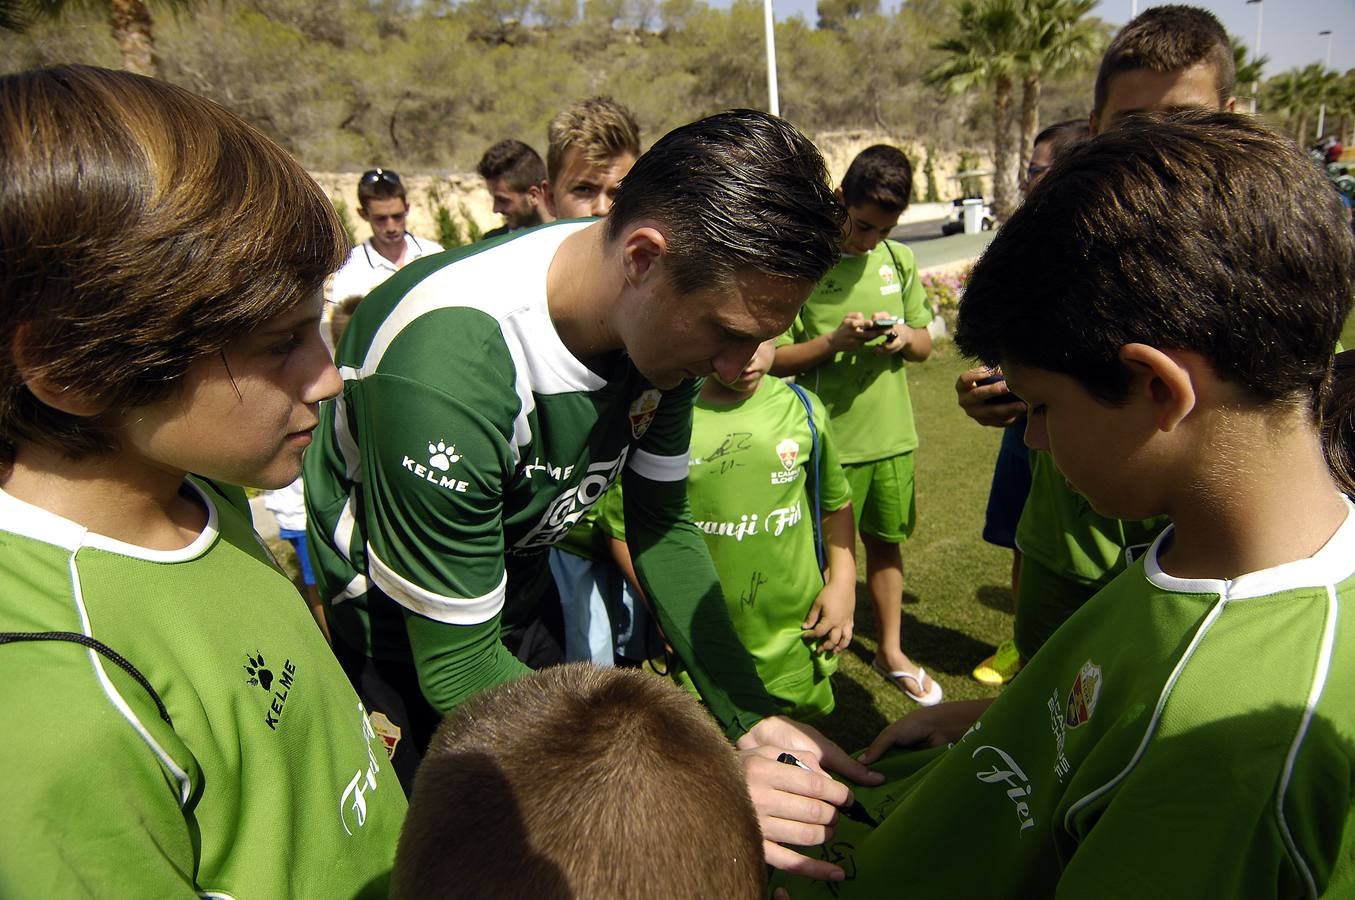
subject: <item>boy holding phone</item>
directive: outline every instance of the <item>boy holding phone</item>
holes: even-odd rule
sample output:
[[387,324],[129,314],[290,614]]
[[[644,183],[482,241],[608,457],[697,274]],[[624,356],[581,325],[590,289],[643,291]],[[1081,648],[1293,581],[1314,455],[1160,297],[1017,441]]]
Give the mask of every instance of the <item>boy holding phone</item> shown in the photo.
[[836,193],[848,212],[841,242],[843,257],[816,287],[789,331],[780,339],[771,373],[780,376],[795,375],[824,401],[851,489],[856,525],[867,555],[867,580],[878,625],[879,647],[872,666],[911,699],[926,706],[940,701],[942,688],[906,656],[900,644],[902,573],[900,547],[915,528],[913,452],[917,447],[904,361],[923,362],[931,353],[930,316],[911,250],[886,238],[910,202],[912,167],[900,149],[886,145],[874,145],[855,157]]

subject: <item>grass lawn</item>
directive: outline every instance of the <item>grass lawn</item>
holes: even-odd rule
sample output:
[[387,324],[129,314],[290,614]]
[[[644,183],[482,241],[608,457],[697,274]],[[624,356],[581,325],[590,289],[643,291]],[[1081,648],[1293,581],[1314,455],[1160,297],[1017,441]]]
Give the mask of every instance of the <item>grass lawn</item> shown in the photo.
[[[968,676],[973,667],[1011,634],[1010,551],[984,543],[979,535],[1001,431],[976,425],[961,412],[955,401],[954,380],[968,366],[950,343],[943,343],[925,364],[909,364],[909,383],[921,445],[916,460],[918,529],[903,549],[905,582],[902,635],[903,649],[942,684],[947,700],[993,696],[998,690],[981,685]],[[817,725],[850,751],[864,747],[883,727],[917,706],[869,667],[878,640],[864,580],[864,553],[858,546],[856,633],[851,647],[843,654],[834,682],[837,710]]]

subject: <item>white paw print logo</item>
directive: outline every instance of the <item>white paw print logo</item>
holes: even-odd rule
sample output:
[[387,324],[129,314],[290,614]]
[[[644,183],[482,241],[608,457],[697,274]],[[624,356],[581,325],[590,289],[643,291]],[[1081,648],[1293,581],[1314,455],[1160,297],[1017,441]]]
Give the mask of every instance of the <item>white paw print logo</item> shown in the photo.
[[462,456],[455,453],[455,445],[448,446],[442,440],[434,444],[429,442],[428,449],[430,456],[429,462],[430,466],[444,472],[448,470],[452,464],[456,463]]

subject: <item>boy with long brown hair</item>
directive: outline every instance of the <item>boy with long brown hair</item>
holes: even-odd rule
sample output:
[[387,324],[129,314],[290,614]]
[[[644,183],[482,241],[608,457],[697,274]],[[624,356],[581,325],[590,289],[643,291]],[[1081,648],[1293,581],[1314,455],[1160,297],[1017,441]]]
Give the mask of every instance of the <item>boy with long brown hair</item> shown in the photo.
[[323,279],[342,262],[346,240],[335,212],[311,178],[284,151],[234,114],[161,80],[85,67],[66,67],[0,77],[0,367],[0,700],[12,725],[0,747],[8,811],[0,822],[0,896],[115,896],[350,897],[382,894],[406,803],[380,743],[301,598],[252,530],[242,485],[276,489],[295,480],[322,401],[341,387],[318,331]]

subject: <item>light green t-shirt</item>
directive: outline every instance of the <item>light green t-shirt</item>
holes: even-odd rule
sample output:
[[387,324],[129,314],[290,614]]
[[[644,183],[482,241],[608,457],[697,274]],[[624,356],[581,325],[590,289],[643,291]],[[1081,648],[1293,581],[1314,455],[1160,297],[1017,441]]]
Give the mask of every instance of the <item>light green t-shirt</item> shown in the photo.
[[[833,699],[828,677],[837,666],[834,655],[818,653],[801,637],[802,623],[823,585],[814,548],[811,437],[805,408],[792,389],[777,379],[767,377],[753,396],[733,405],[712,405],[698,399],[694,410],[688,492],[694,520],[712,555],[736,634],[752,656],[764,685],[786,714],[803,719],[831,712]],[[850,490],[836,456],[835,445],[821,402],[807,392],[814,408],[819,447],[820,509],[823,514],[842,508],[850,501]],[[620,497],[608,496],[604,513],[608,530],[621,539],[625,536]]]
[[[839,354],[797,377],[797,383],[815,392],[823,400],[830,417],[842,463],[853,464],[883,459],[915,450],[918,445],[903,358],[897,354],[876,355],[877,339],[859,349]],[[778,345],[805,342],[838,329],[845,315],[856,311],[871,319],[876,312],[887,312],[915,328],[927,327],[932,317],[918,276],[912,251],[907,246],[884,240],[868,254],[843,257],[816,286],[789,331],[778,340]]]
[[885,821],[874,830],[843,818],[824,854],[845,866],[850,878],[839,886],[794,882],[793,898],[895,896],[903,885],[915,897],[1208,898],[1355,897],[1355,614],[1355,534],[1355,509],[1337,533],[1315,556],[1229,580],[1174,578],[1157,564],[1170,529],[1134,564],[1070,618],[962,739],[941,752],[895,754],[876,767],[904,776],[877,788],[853,788],[868,810]]
[[108,646],[145,679],[145,686],[107,655],[68,639],[0,642],[0,681],[6,726],[0,752],[6,803],[0,826],[0,893],[5,898],[125,897],[344,898],[384,896],[406,807],[405,797],[358,698],[293,585],[276,567],[241,509],[244,494],[197,482],[190,488],[210,509],[209,522],[192,545],[177,551],[150,551],[91,533],[75,523],[0,492],[0,632],[52,637],[55,632]]

